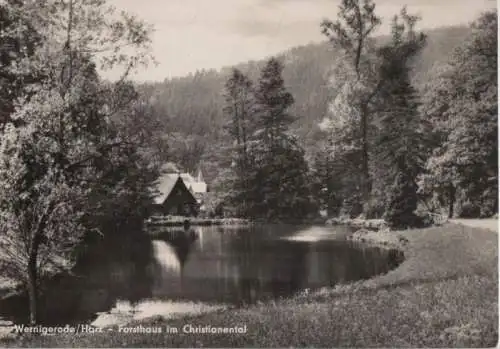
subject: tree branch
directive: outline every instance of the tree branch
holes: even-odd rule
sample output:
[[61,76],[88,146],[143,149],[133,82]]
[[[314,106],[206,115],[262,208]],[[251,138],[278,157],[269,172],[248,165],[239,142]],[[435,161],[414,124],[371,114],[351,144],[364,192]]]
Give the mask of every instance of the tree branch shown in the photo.
[[[67,165],[63,170],[70,171],[83,164],[91,160],[101,157],[103,155],[100,153],[96,154],[92,154],[76,162]],[[127,141],[120,141],[113,143],[104,145],[100,147],[97,151],[100,152],[124,145],[130,145],[131,143]]]

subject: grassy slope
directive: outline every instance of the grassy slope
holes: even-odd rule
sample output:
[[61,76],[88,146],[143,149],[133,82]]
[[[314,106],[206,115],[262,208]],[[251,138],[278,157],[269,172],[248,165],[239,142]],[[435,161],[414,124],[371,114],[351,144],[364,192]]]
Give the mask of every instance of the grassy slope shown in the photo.
[[486,230],[450,224],[441,227],[403,232],[409,242],[405,248],[406,260],[399,268],[377,278],[293,298],[273,303],[262,304],[243,309],[213,313],[187,319],[167,321],[160,319],[140,322],[144,325],[167,325],[181,327],[186,324],[221,326],[247,325],[248,331],[245,335],[196,335],[166,334],[161,335],[113,334],[23,338],[3,345],[55,347],[68,346],[102,347],[179,346],[237,347],[246,346],[277,347],[300,346],[333,347],[416,347],[484,347],[496,345],[498,334],[498,277],[497,268],[498,248],[497,233]]
[[452,222],[458,224],[462,224],[462,225],[475,227],[487,229],[498,232],[499,230],[499,223],[498,219],[494,218],[490,218],[488,219],[453,219]]

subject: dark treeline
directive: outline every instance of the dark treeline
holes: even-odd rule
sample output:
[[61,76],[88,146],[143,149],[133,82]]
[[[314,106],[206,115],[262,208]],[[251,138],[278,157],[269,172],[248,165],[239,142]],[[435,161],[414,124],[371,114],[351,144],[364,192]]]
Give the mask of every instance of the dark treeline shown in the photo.
[[[224,68],[220,71],[204,70],[179,78],[167,79],[163,82],[146,84],[139,86],[142,96],[147,99],[153,112],[162,120],[166,138],[172,151],[170,156],[188,171],[196,171],[201,161],[205,176],[210,182],[218,177],[218,166],[212,166],[213,153],[222,145],[227,145],[229,141],[227,135],[222,131],[228,117],[224,115],[224,87],[232,72],[232,68]],[[291,49],[276,57],[284,65],[283,76],[286,87],[294,97],[295,103],[289,107],[290,113],[298,119],[290,126],[303,143],[308,159],[312,154],[317,144],[323,137],[318,126],[325,116],[329,105],[336,92],[331,82],[332,76],[331,71],[333,63],[340,53],[328,43],[306,45]],[[464,41],[471,32],[470,28],[459,26],[426,31],[427,41],[416,59],[411,63],[414,68],[410,73],[417,89],[421,90],[432,75],[432,68],[435,64],[446,62],[452,51]],[[234,66],[253,81],[257,80],[266,61],[262,60]],[[383,43],[388,40],[388,36],[378,36],[374,39]]]
[[424,33],[417,30],[419,18],[408,13],[404,7],[392,20],[391,35],[376,37],[381,22],[373,1],[343,1],[336,21],[323,21],[320,28],[330,42],[297,48],[264,62],[252,62],[219,72],[206,71],[148,86],[151,110],[164,118],[166,133],[174,128],[177,133],[169,135],[170,155],[191,172],[201,164],[214,190],[209,205],[214,212],[223,206],[230,214],[262,218],[306,217],[321,208],[329,215],[363,216],[369,218],[385,218],[395,226],[420,225],[431,219],[423,213],[431,212],[453,216],[487,217],[497,212],[497,111],[496,12],[486,12],[469,27],[445,28]]

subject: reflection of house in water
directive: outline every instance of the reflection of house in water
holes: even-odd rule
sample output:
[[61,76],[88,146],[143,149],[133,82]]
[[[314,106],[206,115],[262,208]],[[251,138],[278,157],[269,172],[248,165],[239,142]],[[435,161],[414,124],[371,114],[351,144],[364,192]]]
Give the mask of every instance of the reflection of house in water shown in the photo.
[[161,268],[155,273],[157,277],[155,281],[157,285],[156,291],[162,292],[166,287],[171,292],[183,292],[183,283],[184,267],[195,242],[198,238],[197,232],[191,228],[184,229],[167,229],[155,235],[155,240],[152,241],[156,263]]
[[152,241],[155,259],[158,264],[167,271],[169,271],[175,274],[180,274],[181,264],[177,255],[174,249],[171,245],[166,242],[162,240],[154,240]]
[[[170,269],[177,269],[177,271],[181,271],[185,264],[195,241],[198,239],[198,233],[192,228],[179,229],[171,228],[156,234],[155,240],[153,242],[156,260]],[[167,260],[174,258],[176,262]]]

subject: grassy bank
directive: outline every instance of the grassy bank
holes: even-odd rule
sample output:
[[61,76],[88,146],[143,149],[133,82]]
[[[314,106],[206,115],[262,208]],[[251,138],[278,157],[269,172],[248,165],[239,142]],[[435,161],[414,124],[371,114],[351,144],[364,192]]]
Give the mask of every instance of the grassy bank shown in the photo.
[[168,326],[181,330],[185,324],[219,326],[247,325],[246,334],[122,334],[116,330],[99,334],[62,335],[47,337],[24,336],[17,340],[1,343],[6,346],[51,347],[146,347],[251,347],[255,346],[268,347],[310,346],[325,347],[489,347],[497,344],[498,317],[497,233],[486,230],[450,224],[439,227],[419,230],[410,230],[402,233],[408,241],[404,246],[406,259],[397,269],[373,279],[297,296],[291,299],[252,306],[248,308],[217,312],[194,317],[167,321],[160,318],[141,321],[141,326]]
[[368,244],[371,246],[375,246],[383,248],[394,248],[398,249],[403,250],[408,242],[408,239],[401,232],[393,231],[386,229],[375,231],[364,229],[362,228],[347,236],[346,238],[351,241]]
[[382,219],[371,219],[351,218],[340,217],[336,218],[331,218],[326,220],[325,224],[331,226],[340,225],[344,225],[352,227],[358,229],[362,229],[379,230],[387,228],[387,223]]

